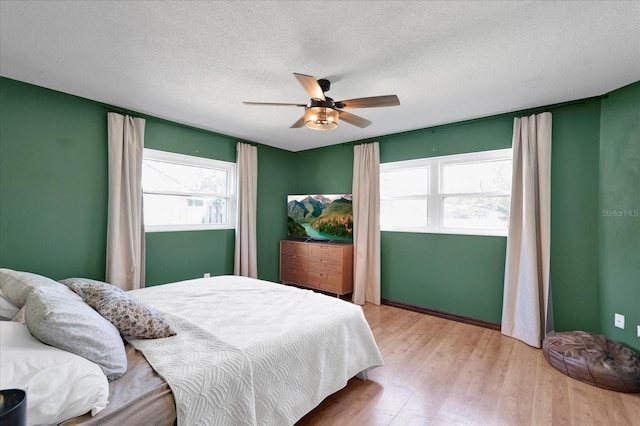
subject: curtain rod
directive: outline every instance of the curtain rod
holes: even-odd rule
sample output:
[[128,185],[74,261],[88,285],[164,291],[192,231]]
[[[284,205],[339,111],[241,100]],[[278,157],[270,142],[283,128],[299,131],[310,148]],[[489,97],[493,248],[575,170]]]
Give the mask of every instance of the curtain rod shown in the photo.
[[167,123],[188,129],[193,130],[210,133],[227,138],[234,139],[238,142],[240,142],[256,146],[263,145],[256,142],[243,140],[209,130],[200,128],[190,125],[184,124],[161,118],[137,112],[123,108],[107,104],[103,104],[103,108],[109,112],[114,112],[131,116],[137,118],[143,118],[148,121],[150,120]]
[[118,107],[106,104],[103,104],[103,108],[109,112],[123,113],[130,116],[138,118],[140,118],[147,117],[143,114],[139,113],[133,111]]
[[383,135],[375,137],[343,143],[342,146],[351,146],[379,141],[380,139],[392,136],[406,135],[420,132],[429,131],[433,133],[439,129],[443,129],[462,126],[487,121],[503,118],[509,116],[531,115],[551,110],[556,110],[568,108],[584,104],[588,101],[596,99],[606,99],[608,94],[604,95],[588,98],[545,106],[505,113],[484,117],[446,124],[438,125],[430,127],[402,132]]

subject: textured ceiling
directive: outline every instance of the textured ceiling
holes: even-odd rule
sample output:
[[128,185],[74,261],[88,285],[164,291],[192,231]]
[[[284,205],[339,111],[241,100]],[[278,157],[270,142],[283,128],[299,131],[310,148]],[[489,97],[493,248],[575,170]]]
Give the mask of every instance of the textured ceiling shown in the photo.
[[[410,1],[246,1],[1,1],[0,6],[0,75],[177,122],[293,151],[297,151],[604,94],[640,79],[640,2],[636,1],[516,1]],[[394,107],[349,110],[374,122],[364,130],[342,122],[336,130],[326,132],[289,128],[302,114],[303,108],[244,106],[241,101],[308,103],[308,96],[291,73],[296,72],[332,80],[330,95],[337,100],[397,93],[402,105]]]

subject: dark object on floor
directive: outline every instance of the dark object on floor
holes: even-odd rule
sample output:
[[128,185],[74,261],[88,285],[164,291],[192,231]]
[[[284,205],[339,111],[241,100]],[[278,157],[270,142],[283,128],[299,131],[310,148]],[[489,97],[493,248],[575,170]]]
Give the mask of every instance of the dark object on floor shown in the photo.
[[543,340],[543,352],[546,359],[554,368],[575,379],[603,388],[616,391],[632,393],[640,392],[640,357],[632,350],[601,335],[579,331],[551,333]]
[[26,425],[26,391],[19,389],[5,389],[0,391],[0,424],[10,426],[22,426]]

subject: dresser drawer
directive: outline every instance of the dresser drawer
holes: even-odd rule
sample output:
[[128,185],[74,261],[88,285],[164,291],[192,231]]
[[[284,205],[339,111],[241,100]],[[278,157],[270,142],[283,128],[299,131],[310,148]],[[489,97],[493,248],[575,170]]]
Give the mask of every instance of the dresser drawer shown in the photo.
[[283,265],[281,266],[280,277],[281,281],[288,282],[303,284],[307,283],[307,277],[308,273],[301,268]]
[[302,257],[297,255],[285,254],[281,254],[281,261],[283,266],[287,266],[297,268],[303,269],[308,263],[308,257]]
[[296,255],[303,256],[309,256],[309,247],[307,244],[303,243],[288,241],[281,241],[281,253]]
[[284,283],[312,289],[326,293],[332,293],[338,295],[343,295],[353,291],[353,246],[348,244],[334,243],[330,244],[326,243],[280,240],[280,280]]
[[330,275],[341,276],[342,272],[343,265],[340,261],[324,258],[318,258],[315,257],[311,258],[307,258],[305,265],[306,265],[307,270],[314,272],[330,274]]
[[309,285],[325,291],[335,293],[339,293],[341,288],[342,282],[341,277],[323,273],[315,272],[307,272],[307,281]]
[[309,256],[316,257],[320,257],[330,259],[335,259],[339,260],[343,258],[342,257],[343,250],[341,247],[321,244],[316,244],[308,247],[309,252]]

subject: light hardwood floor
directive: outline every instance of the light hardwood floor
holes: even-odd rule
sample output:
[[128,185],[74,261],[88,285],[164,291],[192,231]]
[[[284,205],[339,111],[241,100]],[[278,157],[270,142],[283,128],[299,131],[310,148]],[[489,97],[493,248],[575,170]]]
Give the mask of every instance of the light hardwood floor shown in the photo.
[[502,336],[500,332],[391,307],[366,304],[364,310],[386,365],[370,372],[368,382],[353,378],[344,389],[329,397],[300,421],[298,425],[509,425],[640,425],[640,394],[626,394],[601,389],[570,378],[551,367],[545,359],[541,350],[532,348],[517,340]]

